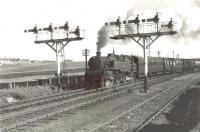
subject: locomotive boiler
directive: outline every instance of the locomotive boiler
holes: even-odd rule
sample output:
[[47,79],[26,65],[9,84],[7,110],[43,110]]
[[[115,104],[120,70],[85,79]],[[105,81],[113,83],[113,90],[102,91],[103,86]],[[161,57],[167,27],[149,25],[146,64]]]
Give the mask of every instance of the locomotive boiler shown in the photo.
[[111,84],[112,85],[117,83],[121,83],[125,81],[126,81],[127,77],[130,77],[133,70],[133,63],[131,63],[130,58],[129,56],[123,55],[115,55],[114,53],[110,54],[107,55],[109,56],[101,56],[101,52],[97,52],[97,55],[90,58],[88,62],[88,68],[85,73],[85,81],[86,89],[89,89],[103,87],[107,85],[107,83]]
[[88,69],[86,69],[85,76],[85,85],[86,89],[98,88],[102,86],[104,82],[103,76],[104,72],[104,64],[101,58],[100,52],[97,52],[97,56],[94,56],[89,59],[88,64]]

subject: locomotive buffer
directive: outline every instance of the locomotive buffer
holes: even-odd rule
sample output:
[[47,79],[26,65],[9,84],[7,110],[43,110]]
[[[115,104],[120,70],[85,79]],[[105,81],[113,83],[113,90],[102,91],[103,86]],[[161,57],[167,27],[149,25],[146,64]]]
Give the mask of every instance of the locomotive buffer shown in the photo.
[[148,85],[147,86],[148,79],[147,81],[148,69],[148,63],[147,50],[160,36],[165,35],[173,35],[177,33],[175,30],[175,24],[176,24],[171,17],[170,21],[166,22],[159,22],[158,12],[153,18],[143,19],[140,20],[138,14],[137,16],[134,20],[120,21],[120,16],[116,21],[112,22],[108,22],[104,25],[109,27],[109,30],[112,30],[112,34],[115,34],[109,38],[116,40],[130,38],[133,40],[142,47],[143,51],[144,59],[144,66],[145,64],[144,71],[144,91],[146,94]]
[[51,24],[47,27],[45,28],[37,28],[37,26],[36,26],[32,29],[24,30],[25,33],[30,32],[34,33],[36,37],[36,40],[33,42],[36,44],[45,44],[49,46],[56,54],[57,68],[57,74],[56,72],[57,80],[58,90],[60,89],[61,85],[61,73],[60,62],[60,58],[65,47],[69,42],[75,41],[79,41],[83,39],[84,35],[84,30],[80,30],[79,26],[78,25],[76,29],[70,29],[67,21],[63,26],[55,27]]

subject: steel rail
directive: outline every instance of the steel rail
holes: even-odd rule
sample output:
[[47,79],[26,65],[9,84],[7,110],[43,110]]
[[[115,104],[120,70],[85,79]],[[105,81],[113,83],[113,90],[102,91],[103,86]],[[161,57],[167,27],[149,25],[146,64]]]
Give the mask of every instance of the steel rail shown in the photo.
[[[135,111],[141,107],[144,106],[155,99],[160,97],[172,89],[176,89],[172,87],[175,87],[173,86],[171,87],[170,87],[150,98],[149,99],[142,102],[138,104],[126,111],[122,113],[108,121],[104,123],[89,131],[89,132],[93,132],[100,131],[101,129],[105,130],[103,129],[110,124],[111,124],[117,121],[118,120],[119,120],[123,117],[132,112]],[[157,116],[158,116],[159,113],[163,111],[163,109],[164,109],[172,103],[172,101],[173,101],[182,93],[183,93],[190,84],[189,85],[185,85],[184,88],[175,95],[174,96],[169,102],[166,102],[168,103],[160,108],[162,109],[160,109],[156,112],[150,117],[140,124],[136,129],[130,131],[137,132],[142,128],[149,123],[149,120],[153,119]],[[194,82],[198,81],[198,79],[194,79],[196,80]]]
[[152,121],[158,117],[159,117],[160,114],[166,110],[164,109],[167,109],[180,95],[185,92],[186,88],[187,89],[189,88],[187,87],[185,88],[179,92],[171,99],[163,106],[157,111],[154,113],[148,118],[143,122],[140,124],[142,125],[140,125],[134,130],[132,131],[134,132],[138,132],[148,124],[152,122]]
[[[121,89],[123,90],[116,93],[113,93],[109,95],[107,95],[103,97],[99,97],[96,99],[90,100],[73,106],[70,106],[66,108],[52,112],[48,114],[43,115],[39,117],[37,117],[30,119],[26,120],[26,121],[15,124],[10,125],[5,128],[5,130],[11,129],[17,127],[24,125],[28,123],[34,122],[35,121],[40,120],[44,118],[46,118],[50,116],[56,115],[56,114],[71,110],[82,106],[98,102],[98,101],[102,101],[106,99],[110,98],[114,96],[122,94],[127,93],[126,90],[130,88],[130,85],[128,88],[128,86],[124,88],[123,85],[121,88],[115,89],[117,90]],[[131,84],[131,88],[133,89],[137,89],[142,87],[142,85],[138,86],[133,88]],[[162,80],[160,81],[166,80],[166,78]],[[154,82],[155,81],[151,82],[154,83]]]
[[[27,112],[26,110],[26,112],[22,111],[20,112],[13,113],[8,116],[3,116],[0,118],[0,122],[1,121],[14,117],[21,115],[21,113],[30,113],[30,111]],[[149,80],[151,83],[152,85],[156,79],[156,81],[161,80],[157,78],[158,79],[155,78],[151,80]],[[143,84],[140,82],[136,83],[138,84],[131,84],[131,87],[133,85],[134,86],[138,86]],[[56,99],[54,100],[55,99],[50,99],[51,102],[54,101],[58,100],[59,99],[63,97],[56,97]],[[47,106],[47,104],[43,105],[45,106],[40,107],[40,109],[43,108]],[[41,104],[43,102],[47,100],[45,100],[43,101],[38,102]],[[70,98],[75,97],[70,95],[69,95],[69,97],[72,97]],[[91,93],[94,93],[92,92],[96,93],[97,92],[92,91]],[[110,90],[108,88],[105,90]],[[126,86],[124,85],[119,85],[122,86]],[[86,93],[89,94],[89,92]],[[164,80],[166,79],[161,79]],[[102,94],[101,92],[100,94]],[[82,93],[81,95],[83,95]],[[68,97],[68,95],[66,96]],[[77,99],[79,99],[78,97]],[[47,101],[49,101],[48,99]],[[48,105],[49,107],[49,104]]]

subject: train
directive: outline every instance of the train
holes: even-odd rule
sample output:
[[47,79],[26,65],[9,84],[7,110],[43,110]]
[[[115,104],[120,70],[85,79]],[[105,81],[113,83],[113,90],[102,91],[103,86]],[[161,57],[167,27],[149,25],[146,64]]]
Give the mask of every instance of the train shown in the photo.
[[[136,79],[143,78],[144,76],[144,58],[139,56],[129,55],[116,55],[114,52],[109,54],[106,56],[101,56],[101,52],[97,52],[97,55],[90,58],[88,62],[88,68],[85,70],[84,68],[80,69],[80,74],[64,75],[61,76],[61,85],[62,89],[77,89],[79,88],[92,89],[104,87],[122,83]],[[148,76],[157,76],[166,74],[191,71],[197,69],[198,71],[200,67],[200,63],[199,59],[185,59],[173,58],[153,57],[148,57]],[[7,88],[21,87],[34,86],[42,86],[44,85],[57,86],[58,82],[57,81],[57,77],[52,77],[54,78],[49,78],[35,79],[32,81],[8,82],[4,82],[0,83],[0,89]]]
[[[143,78],[144,76],[144,58],[142,57],[137,56],[121,55],[116,55],[113,53],[111,53],[106,56],[101,56],[101,52],[97,52],[95,56],[91,57],[88,62],[88,69],[86,69],[85,74],[85,88],[87,89],[91,89],[103,87],[107,86],[108,84],[111,85],[122,83],[134,79]],[[166,74],[182,72],[186,72],[194,70],[196,68],[195,59],[184,59],[174,58],[152,57],[148,57],[148,76],[157,76]]]

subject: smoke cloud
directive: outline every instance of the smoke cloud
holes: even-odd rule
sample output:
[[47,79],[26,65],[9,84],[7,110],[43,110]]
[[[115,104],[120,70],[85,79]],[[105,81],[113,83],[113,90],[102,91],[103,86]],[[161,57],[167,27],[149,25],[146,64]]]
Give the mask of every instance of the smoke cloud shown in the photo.
[[200,7],[200,0],[195,0],[193,1],[196,6],[199,7]]
[[184,14],[176,13],[179,18],[181,19],[182,23],[181,27],[180,28],[179,30],[178,28],[178,32],[177,37],[183,39],[198,39],[198,38],[200,35],[200,28],[199,26],[193,27],[192,22],[191,24],[191,20],[192,18],[187,17],[189,16],[184,16]]
[[97,51],[99,51],[107,44],[108,40],[108,30],[104,25],[103,28],[102,26],[98,32],[98,36],[96,44],[97,46]]
[[[130,9],[132,10],[127,11],[125,19],[127,20],[132,19],[136,19],[134,17],[138,16],[136,15],[138,14],[135,14],[134,10]],[[129,25],[126,25],[125,29],[127,33],[132,33],[133,31],[133,27]]]
[[181,25],[179,29],[177,29],[178,32],[176,36],[179,39],[184,39],[182,40],[187,41],[191,39],[199,39],[200,35],[200,26],[198,22],[198,18],[200,17],[200,0],[193,0],[189,1],[191,2],[189,6],[191,6],[188,11],[187,9],[183,10],[176,10],[174,11],[175,17],[176,17],[181,20]]

